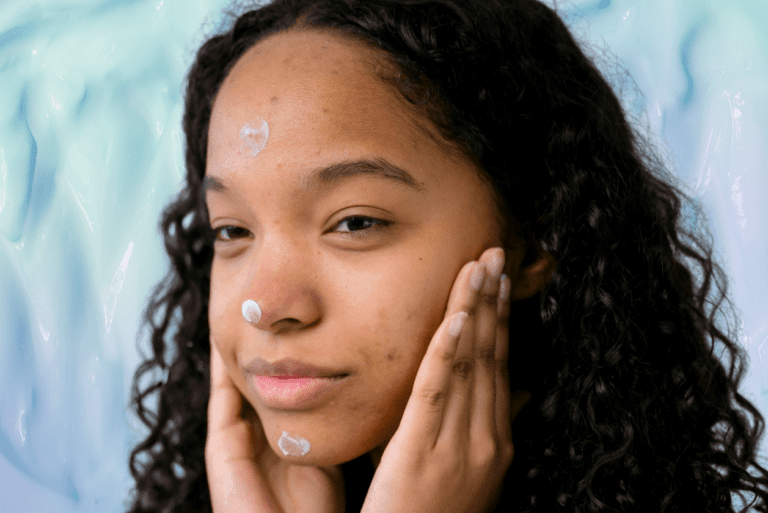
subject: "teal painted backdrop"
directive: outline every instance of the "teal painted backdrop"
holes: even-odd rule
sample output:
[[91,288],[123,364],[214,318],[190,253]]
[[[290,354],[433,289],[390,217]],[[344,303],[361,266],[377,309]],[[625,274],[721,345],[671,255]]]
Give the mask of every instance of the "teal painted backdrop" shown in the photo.
[[[184,172],[181,128],[183,77],[198,45],[219,26],[227,0],[3,0],[0,13],[0,512],[120,512],[131,482],[126,458],[143,431],[126,409],[131,378],[138,361],[139,316],[152,286],[161,279],[167,265],[156,226],[161,208],[178,189]],[[689,221],[714,236],[716,255],[730,279],[729,293],[741,318],[734,327],[751,360],[743,391],[767,415],[768,331],[768,53],[768,4],[763,0],[574,0],[556,3],[562,16],[618,89],[628,110],[654,135],[684,188],[703,206],[706,217]]]

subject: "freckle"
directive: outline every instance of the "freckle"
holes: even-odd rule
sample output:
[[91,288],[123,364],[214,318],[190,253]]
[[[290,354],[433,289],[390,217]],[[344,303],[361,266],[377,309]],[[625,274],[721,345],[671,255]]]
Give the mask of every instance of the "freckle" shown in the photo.
[[396,350],[392,350],[394,351],[390,351],[387,355],[387,359],[390,361],[393,361],[398,356]]
[[277,104],[279,100],[278,97],[274,97],[270,99],[272,104]]

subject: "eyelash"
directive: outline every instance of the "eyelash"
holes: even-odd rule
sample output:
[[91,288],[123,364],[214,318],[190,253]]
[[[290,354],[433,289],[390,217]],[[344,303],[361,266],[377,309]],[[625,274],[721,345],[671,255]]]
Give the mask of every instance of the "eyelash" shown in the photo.
[[[336,229],[339,226],[352,220],[360,220],[367,223],[372,221],[373,225],[371,227],[353,231],[349,230],[337,232],[335,233],[344,233],[351,238],[362,238],[368,236],[371,231],[378,231],[383,230],[391,226],[392,222],[385,220],[367,216],[353,215],[340,220],[336,225]],[[227,225],[212,230],[214,241],[230,242],[240,237],[231,236],[227,239],[221,239],[221,233],[225,230],[237,230],[243,232],[248,232],[248,230],[239,226]]]

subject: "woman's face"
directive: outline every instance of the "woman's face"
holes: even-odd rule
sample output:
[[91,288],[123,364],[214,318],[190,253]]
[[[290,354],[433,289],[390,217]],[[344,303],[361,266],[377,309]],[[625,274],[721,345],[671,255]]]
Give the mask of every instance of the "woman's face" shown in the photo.
[[[460,159],[414,125],[419,119],[391,87],[379,80],[370,64],[381,56],[356,44],[323,33],[290,31],[268,38],[243,55],[221,87],[210,120],[207,161],[207,201],[212,228],[219,229],[212,269],[209,315],[211,339],[222,355],[231,378],[257,412],[270,445],[278,456],[313,465],[337,465],[384,446],[397,429],[423,355],[444,314],[451,287],[462,265],[502,242],[491,192],[470,162]],[[300,400],[273,388],[264,395],[257,393],[256,374],[269,372],[256,358],[272,363],[287,357],[344,375],[311,399]],[[278,442],[283,432],[307,440],[312,449],[304,456],[284,455]],[[259,323],[246,322],[240,308],[247,299],[256,300],[263,311]]]

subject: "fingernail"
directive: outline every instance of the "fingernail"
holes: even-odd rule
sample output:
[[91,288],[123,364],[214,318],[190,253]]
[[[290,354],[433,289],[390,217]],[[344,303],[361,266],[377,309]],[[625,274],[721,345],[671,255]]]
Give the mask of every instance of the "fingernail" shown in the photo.
[[470,279],[470,285],[475,291],[479,291],[484,281],[485,276],[486,268],[485,264],[480,263],[474,269]]
[[490,276],[495,277],[500,275],[503,269],[504,265],[504,260],[505,255],[503,250],[500,252],[495,252],[489,264],[488,269]]
[[453,315],[450,322],[448,330],[452,336],[457,337],[461,334],[462,329],[468,315],[466,312],[460,312]]
[[500,283],[499,300],[503,302],[509,298],[510,290],[510,280],[506,274],[502,274],[500,279]]

